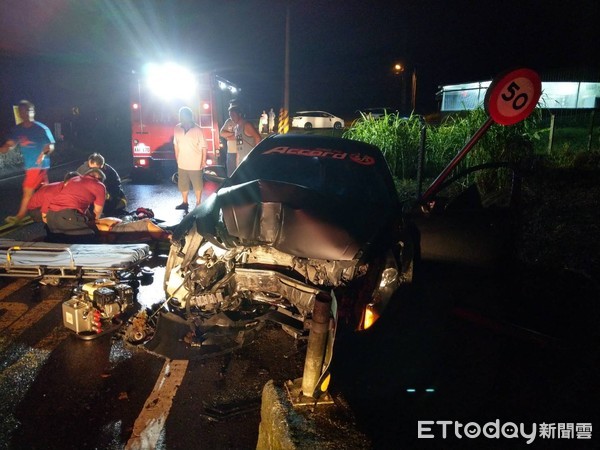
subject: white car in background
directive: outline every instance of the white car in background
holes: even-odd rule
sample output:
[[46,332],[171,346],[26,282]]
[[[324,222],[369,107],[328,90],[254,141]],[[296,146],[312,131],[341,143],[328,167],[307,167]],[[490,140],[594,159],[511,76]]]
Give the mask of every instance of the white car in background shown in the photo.
[[309,129],[316,128],[329,128],[340,129],[344,127],[344,120],[334,115],[324,111],[299,111],[292,119],[292,128],[299,128]]

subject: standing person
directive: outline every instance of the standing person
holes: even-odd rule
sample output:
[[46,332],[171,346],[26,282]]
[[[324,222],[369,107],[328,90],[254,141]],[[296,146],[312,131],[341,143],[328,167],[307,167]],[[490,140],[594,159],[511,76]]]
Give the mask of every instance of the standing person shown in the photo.
[[107,197],[104,208],[104,214],[109,215],[118,215],[124,213],[127,205],[126,197],[122,187],[120,176],[114,168],[105,162],[105,158],[100,153],[94,153],[89,156],[87,161],[80,166],[76,171],[83,175],[91,168],[98,168],[102,170],[106,177],[104,182],[107,193]]
[[24,161],[25,175],[22,186],[22,197],[19,209],[16,216],[9,216],[5,220],[10,223],[18,223],[26,216],[28,203],[34,192],[41,184],[48,182],[48,170],[50,166],[50,159],[48,155],[54,150],[55,141],[48,127],[35,120],[35,106],[27,100],[21,100],[18,106],[18,114],[21,121],[10,133],[7,141],[0,149],[0,153],[6,153],[18,146],[23,156]]
[[[99,168],[91,168],[82,176],[78,176],[70,179],[57,194],[50,199],[47,206],[46,221],[48,228],[51,233],[69,237],[72,242],[74,238],[84,238],[86,242],[93,241],[95,236],[95,220],[101,217],[106,197],[106,189],[103,183],[105,176]],[[92,213],[89,212],[90,205],[93,209]]]
[[275,114],[273,108],[270,108],[268,115],[268,131],[269,133],[273,133],[274,132],[275,118]]
[[230,176],[233,171],[234,171],[238,164],[237,155],[237,146],[234,129],[235,128],[235,124],[231,118],[227,118],[220,130],[220,136],[226,140],[227,146],[226,148],[227,154],[226,160],[227,176]]
[[246,121],[239,106],[233,106],[229,108],[229,115],[235,125],[234,130],[237,146],[238,164],[241,163],[248,154],[262,139],[260,135],[253,125],[250,122]]
[[178,187],[182,195],[182,203],[175,208],[187,211],[189,207],[188,196],[190,184],[191,183],[196,195],[196,206],[200,204],[203,185],[202,174],[202,169],[206,166],[207,146],[202,130],[193,120],[193,111],[188,107],[182,107],[179,111],[179,117],[180,123],[175,126],[173,140],[175,155],[178,167]]
[[265,110],[263,110],[261,115],[260,117],[259,126],[259,130],[260,134],[267,133],[268,117],[268,116]]

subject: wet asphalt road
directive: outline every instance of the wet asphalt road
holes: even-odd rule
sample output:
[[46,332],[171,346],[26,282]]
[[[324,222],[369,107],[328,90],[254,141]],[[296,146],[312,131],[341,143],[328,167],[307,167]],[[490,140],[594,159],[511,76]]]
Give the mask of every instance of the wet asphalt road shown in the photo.
[[[566,307],[560,301],[594,303],[597,291],[586,285],[563,294],[564,283],[526,285],[484,279],[480,274],[464,273],[464,283],[446,279],[444,267],[424,265],[420,284],[400,294],[401,302],[368,333],[361,336],[341,336],[336,345],[331,393],[350,407],[375,448],[598,448],[599,424],[599,362],[596,309],[582,308],[586,315]],[[302,376],[303,345],[276,328],[266,328],[260,340],[233,354],[207,360],[171,361],[107,336],[91,341],[78,340],[62,326],[61,302],[70,296],[70,286],[36,288],[36,284],[23,279],[0,278],[0,448],[25,449],[151,448],[180,449],[255,448],[260,418],[257,403],[263,385],[271,379],[281,382]],[[450,432],[445,440],[439,428],[432,428],[433,439],[417,439],[418,420],[485,423],[490,421],[555,424],[555,438],[537,437],[530,446],[523,437],[460,439]],[[181,201],[175,186],[168,181],[155,184],[125,184],[130,209],[140,206],[151,208],[166,224],[176,223],[184,214],[172,208]],[[166,255],[157,250],[149,264],[155,271],[154,281],[139,288],[138,300],[144,305],[162,299],[162,271]],[[543,300],[518,316],[488,319],[490,311],[505,298],[515,310],[541,296]],[[6,199],[19,195],[20,181],[1,184]],[[42,231],[32,226],[6,237],[26,239]],[[153,426],[145,427],[144,441],[137,438],[141,418]],[[214,410],[241,413],[215,419]],[[585,424],[592,424],[591,439],[585,439]],[[559,438],[559,424],[572,431]],[[11,208],[9,202],[2,202],[1,212]],[[166,385],[165,392],[156,389]]]
[[[264,384],[271,379],[281,383],[301,376],[303,364],[303,345],[278,328],[270,326],[262,330],[261,340],[235,353],[204,360],[174,361],[131,345],[107,335],[88,341],[79,339],[62,325],[61,303],[70,297],[75,283],[66,280],[59,286],[40,286],[29,279],[0,278],[0,448],[19,449],[167,448],[174,449],[255,448],[258,435],[260,397]],[[178,223],[185,213],[174,209],[181,199],[175,185],[165,178],[162,183],[142,184],[124,183],[131,211],[140,206],[152,209],[165,226]],[[162,281],[166,259],[164,246],[156,250],[147,264],[155,273],[151,279],[142,281],[136,298],[143,307],[164,300]],[[18,239],[35,239],[42,236],[43,230],[35,224],[2,237]],[[16,179],[3,183],[3,194],[17,198],[20,192],[20,180]],[[62,169],[54,178],[61,179]]]

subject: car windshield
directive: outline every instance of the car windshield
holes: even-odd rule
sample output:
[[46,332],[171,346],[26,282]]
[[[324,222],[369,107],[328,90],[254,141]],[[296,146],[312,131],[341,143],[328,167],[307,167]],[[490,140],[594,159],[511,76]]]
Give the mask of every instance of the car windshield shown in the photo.
[[354,201],[375,203],[389,205],[394,203],[393,184],[388,170],[382,157],[366,153],[357,153],[353,150],[348,152],[326,148],[315,148],[300,145],[265,148],[257,147],[235,172],[227,185],[241,184],[259,179],[277,181],[303,186],[322,193],[341,197]]

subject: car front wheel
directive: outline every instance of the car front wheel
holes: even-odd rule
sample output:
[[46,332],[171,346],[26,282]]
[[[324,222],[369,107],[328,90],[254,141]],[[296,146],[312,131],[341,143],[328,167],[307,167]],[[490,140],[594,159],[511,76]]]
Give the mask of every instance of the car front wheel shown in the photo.
[[342,128],[342,124],[339,122],[335,122],[334,125],[334,129],[340,129]]
[[310,122],[306,122],[304,126],[304,130],[305,129],[307,130],[312,129],[312,124]]

